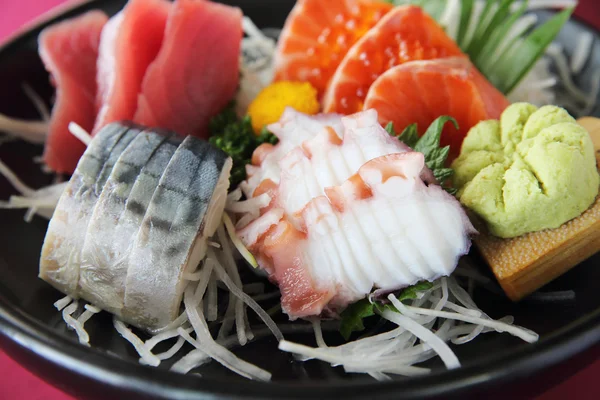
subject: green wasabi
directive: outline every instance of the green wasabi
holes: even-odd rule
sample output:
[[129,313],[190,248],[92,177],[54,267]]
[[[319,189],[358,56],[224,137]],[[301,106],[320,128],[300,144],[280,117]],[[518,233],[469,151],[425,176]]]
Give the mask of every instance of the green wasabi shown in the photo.
[[574,120],[564,109],[554,106],[545,106],[538,108],[528,103],[515,103],[506,109],[499,120],[482,121],[470,130],[462,145],[461,153],[452,166],[455,172],[454,182],[460,202],[484,219],[491,234],[504,238],[519,236],[529,232],[555,228],[583,213],[594,201],[598,193],[600,183],[592,141],[587,131]]

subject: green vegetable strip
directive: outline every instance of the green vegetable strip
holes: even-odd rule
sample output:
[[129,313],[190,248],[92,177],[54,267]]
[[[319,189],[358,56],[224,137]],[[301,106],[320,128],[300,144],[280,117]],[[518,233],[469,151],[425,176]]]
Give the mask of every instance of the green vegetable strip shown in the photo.
[[499,28],[495,30],[490,38],[482,50],[475,63],[479,66],[479,69],[489,71],[497,62],[494,56],[497,49],[499,49],[504,39],[509,33],[511,29],[517,21],[524,14],[527,9],[528,4],[525,0],[520,6]]
[[493,71],[492,76],[488,78],[497,87],[505,93],[509,93],[533,66],[538,59],[542,56],[547,47],[554,39],[573,12],[573,8],[569,8],[557,14],[536,29],[520,43],[507,50],[501,58],[501,61]]
[[475,0],[463,0],[461,4],[460,20],[458,33],[456,41],[462,49],[465,45],[466,33],[467,33],[473,12],[473,5]]
[[489,23],[482,31],[481,36],[477,38],[477,42],[473,49],[470,49],[469,55],[472,59],[477,60],[479,55],[495,31],[500,28],[505,21],[510,12],[510,7],[515,0],[503,0],[498,7],[494,14],[493,14]]

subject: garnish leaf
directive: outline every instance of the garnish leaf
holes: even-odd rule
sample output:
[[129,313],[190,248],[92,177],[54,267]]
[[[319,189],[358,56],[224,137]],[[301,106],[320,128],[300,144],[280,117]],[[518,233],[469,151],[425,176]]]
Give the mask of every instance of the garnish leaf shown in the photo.
[[[376,311],[380,313],[385,310],[398,311],[391,303],[383,303],[379,301],[370,302],[368,298],[365,298],[348,306],[340,315],[341,321],[339,330],[343,337],[348,340],[353,332],[359,332],[365,329],[363,319],[376,315]],[[431,282],[423,281],[408,287],[399,292],[396,296],[399,301],[414,299],[418,297],[419,293],[430,289],[433,285]]]
[[267,143],[276,144],[278,138],[264,128],[260,135],[256,136],[253,131],[250,117],[246,116],[240,119],[235,112],[235,105],[232,101],[228,106],[210,120],[209,125],[209,129],[210,135],[209,142],[226,153],[232,158],[233,162],[230,179],[231,187],[234,187],[246,178],[246,173],[245,166],[251,162],[252,153],[260,144]]
[[466,34],[468,30],[473,10],[473,5],[475,0],[462,0],[461,7],[460,20],[456,41],[462,49],[465,44]]
[[403,130],[403,131],[398,137],[399,140],[403,142],[407,145],[412,148],[414,148],[419,140],[419,136],[417,130],[417,124],[412,124],[408,126]]
[[427,167],[431,169],[435,177],[445,190],[452,194],[457,191],[453,188],[442,185],[453,175],[453,169],[444,167],[451,148],[448,146],[440,147],[440,141],[443,128],[446,122],[451,121],[457,130],[458,125],[455,119],[449,116],[440,116],[430,125],[424,135],[419,138],[417,128],[417,124],[412,124],[406,127],[400,135],[397,135],[392,122],[388,123],[385,128],[390,135],[395,136],[414,150],[423,153]]

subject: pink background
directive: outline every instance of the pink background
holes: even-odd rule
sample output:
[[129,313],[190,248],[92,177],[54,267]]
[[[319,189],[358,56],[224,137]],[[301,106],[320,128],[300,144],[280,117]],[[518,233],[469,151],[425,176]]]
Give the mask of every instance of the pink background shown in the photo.
[[[0,400],[16,399],[37,400],[68,400],[72,398],[49,385],[21,367],[7,356],[0,349]],[[2,41],[17,30],[22,29],[25,24],[45,12],[68,1],[62,0],[0,0],[0,41]],[[600,384],[598,380],[600,376],[600,359],[586,368],[542,395],[536,400],[544,400],[574,398],[579,400],[600,399]],[[600,28],[600,8],[597,0],[580,0],[580,5],[576,13],[582,18]]]

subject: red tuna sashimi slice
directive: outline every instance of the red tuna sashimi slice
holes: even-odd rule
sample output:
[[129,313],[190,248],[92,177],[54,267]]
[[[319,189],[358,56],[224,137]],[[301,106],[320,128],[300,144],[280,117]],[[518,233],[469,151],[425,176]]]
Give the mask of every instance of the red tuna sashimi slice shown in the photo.
[[109,17],[99,11],[92,11],[83,15],[51,26],[43,30],[39,37],[39,52],[45,66],[51,75],[51,80],[56,89],[56,100],[53,108],[48,135],[45,146],[44,161],[49,168],[59,173],[72,173],[85,149],[85,145],[68,132],[68,125],[72,120],[88,131],[93,127],[97,112],[95,100],[96,92],[96,63],[101,31]]
[[379,77],[371,86],[366,96],[364,108],[378,110],[379,122],[384,125],[393,121],[395,129],[399,132],[412,123],[417,123],[421,134],[440,115],[449,115],[457,119],[459,131],[449,124],[444,129],[441,139],[442,146],[450,145],[450,159],[455,158],[459,153],[464,138],[472,126],[483,120],[499,118],[501,113],[509,104],[508,100],[479,73],[469,60],[463,57],[408,62],[390,69]]
[[241,9],[201,0],[178,0],[171,9],[162,47],[156,59],[150,66],[145,76],[138,102],[138,109],[134,118],[135,122],[149,126],[155,126],[206,138],[209,119],[223,108],[235,94],[238,83],[239,73],[238,63],[242,36],[242,14]]
[[94,129],[94,133],[110,122],[132,119],[137,108],[137,100],[147,68],[156,57],[160,50],[163,39],[167,19],[171,6],[170,2],[163,0],[130,0],[122,11],[113,17],[102,32],[98,63],[98,100],[101,105]]

